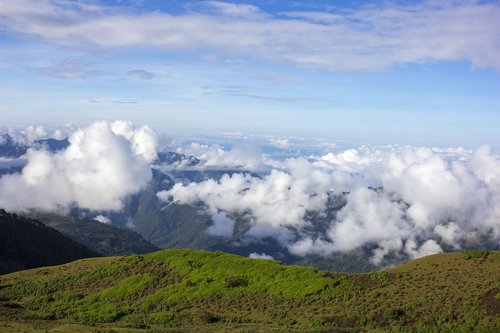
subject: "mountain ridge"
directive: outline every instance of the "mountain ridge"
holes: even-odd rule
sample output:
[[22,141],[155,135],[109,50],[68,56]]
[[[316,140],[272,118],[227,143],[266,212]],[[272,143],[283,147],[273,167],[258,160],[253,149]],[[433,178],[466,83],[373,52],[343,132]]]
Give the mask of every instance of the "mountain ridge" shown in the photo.
[[67,237],[51,227],[45,225],[40,221],[8,213],[4,210],[0,208],[0,274],[25,269],[44,266],[61,264],[83,258],[100,256],[97,253]]

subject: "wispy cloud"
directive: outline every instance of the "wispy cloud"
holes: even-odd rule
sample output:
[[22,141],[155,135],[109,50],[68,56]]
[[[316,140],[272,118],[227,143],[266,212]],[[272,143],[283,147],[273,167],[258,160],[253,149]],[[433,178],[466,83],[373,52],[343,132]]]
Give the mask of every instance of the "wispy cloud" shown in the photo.
[[128,75],[131,76],[146,80],[150,80],[156,78],[157,76],[157,75],[151,72],[141,69],[135,69],[128,72]]
[[37,72],[42,75],[56,78],[69,79],[84,79],[93,76],[102,75],[105,73],[95,70],[88,69],[89,63],[83,60],[79,59],[67,59],[61,62],[50,66],[42,67],[38,68]]
[[248,98],[262,100],[273,102],[280,102],[291,103],[308,101],[312,101],[312,99],[303,98],[289,97],[267,96],[261,95],[257,95],[242,93],[228,93],[228,95],[233,96],[245,97]]
[[250,4],[235,4],[226,2],[216,1],[205,1],[204,3],[210,8],[214,9],[217,12],[221,14],[231,16],[245,18],[261,18],[263,14],[257,6]]
[[110,104],[108,103],[117,104],[137,104],[138,102],[134,100],[119,100],[121,99],[115,100],[102,100],[94,99],[88,101],[89,103],[100,104]]
[[2,30],[39,37],[52,43],[80,47],[96,46],[105,48],[143,46],[159,47],[168,50],[210,50],[220,57],[243,56],[274,62],[289,63],[299,66],[321,68],[336,71],[374,71],[383,70],[399,64],[439,61],[467,61],[474,67],[488,67],[500,69],[500,4],[493,2],[465,1],[448,1],[442,2],[426,1],[404,5],[388,3],[378,7],[366,6],[355,9],[332,12],[291,12],[278,14],[266,13],[253,5],[209,1],[183,14],[174,15],[164,12],[143,12],[139,14],[132,14],[120,8],[52,0],[20,0],[15,2],[0,0],[0,26]]
[[[215,93],[222,94],[226,96],[235,97],[241,97],[251,99],[266,101],[273,103],[288,103],[311,102],[320,102],[320,99],[316,98],[283,96],[275,95],[270,95],[259,93],[260,88],[255,86],[233,85],[226,85],[222,86],[201,86],[205,94],[211,94]],[[285,81],[275,81],[275,83],[281,83]]]

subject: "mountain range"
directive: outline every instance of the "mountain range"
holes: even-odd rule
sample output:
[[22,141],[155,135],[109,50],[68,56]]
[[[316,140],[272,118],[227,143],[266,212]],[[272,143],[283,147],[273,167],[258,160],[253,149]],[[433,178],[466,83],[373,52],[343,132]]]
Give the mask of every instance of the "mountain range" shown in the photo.
[[[76,207],[64,212],[54,212],[30,211],[26,216],[38,219],[99,254],[110,255],[142,254],[164,248],[187,248],[226,252],[243,256],[266,255],[288,264],[305,265],[323,269],[348,272],[362,272],[373,271],[385,266],[395,265],[411,258],[406,255],[387,253],[381,265],[375,265],[369,258],[378,245],[368,243],[354,250],[333,252],[327,256],[311,255],[300,256],[292,253],[275,239],[271,237],[260,239],[245,237],[252,224],[244,213],[232,213],[228,216],[234,223],[234,233],[224,237],[211,234],[207,231],[213,224],[212,216],[208,213],[203,203],[183,204],[174,201],[169,203],[161,201],[157,196],[158,192],[170,190],[176,183],[197,183],[208,180],[219,181],[223,176],[244,172],[258,179],[259,174],[235,168],[200,167],[203,161],[195,157],[171,151],[161,151],[152,166],[152,179],[146,186],[123,200],[123,208],[118,211],[108,211],[94,212]],[[337,213],[345,206],[348,192],[337,194],[330,193],[323,213],[307,212],[307,219],[312,223],[300,232],[314,239],[325,234],[332,220],[336,219]],[[7,135],[0,146],[0,157],[22,160],[24,154],[30,146],[16,142]],[[54,153],[69,146],[68,140],[47,139],[34,142],[33,147],[42,147]],[[479,248],[498,249],[499,245],[487,239],[482,239],[477,243],[462,244],[462,248]],[[4,173],[19,172],[20,165],[9,168],[0,169]],[[109,224],[100,223],[94,219],[100,214]],[[440,244],[445,251],[452,251],[455,247],[445,244]],[[299,232],[289,227],[288,232],[298,238]],[[375,193],[384,190],[380,188],[368,188]]]

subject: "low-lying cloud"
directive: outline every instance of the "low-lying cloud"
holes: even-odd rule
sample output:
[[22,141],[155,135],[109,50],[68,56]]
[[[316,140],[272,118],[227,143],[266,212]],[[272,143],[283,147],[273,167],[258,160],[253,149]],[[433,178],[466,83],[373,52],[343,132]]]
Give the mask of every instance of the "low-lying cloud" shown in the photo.
[[271,260],[275,259],[273,257],[264,253],[260,253],[252,252],[254,253],[250,253],[249,258],[256,259],[260,259]]
[[225,237],[232,236],[235,222],[228,217],[226,215],[224,212],[219,212],[221,213],[214,214],[211,219],[213,224],[207,229],[208,234],[215,236],[220,236]]
[[147,125],[136,129],[130,122],[120,121],[113,122],[97,121],[88,126],[74,131],[69,138],[69,147],[55,153],[42,149],[29,149],[25,156],[27,163],[20,173],[5,175],[0,178],[0,207],[13,211],[24,211],[29,209],[52,210],[65,210],[74,206],[85,209],[96,210],[118,210],[122,208],[124,199],[129,195],[137,192],[149,182],[152,176],[150,164],[156,156],[156,135]]
[[101,223],[106,224],[111,224],[111,220],[110,218],[103,215],[98,215],[93,219]]
[[[256,170],[262,167],[263,157],[258,147],[250,143],[236,145],[229,150],[225,150],[220,145],[216,144],[208,145],[194,142],[189,145],[177,148],[175,152],[189,156],[194,156],[200,159],[200,164],[196,167],[201,168],[234,169]],[[178,166],[183,167],[182,163]]]
[[[274,238],[292,253],[299,256],[312,255],[327,256],[337,251],[350,251],[362,248],[371,248],[373,263],[380,264],[388,254],[417,257],[450,249],[460,249],[487,240],[493,244],[498,244],[500,236],[500,160],[487,145],[472,151],[461,149],[438,149],[403,147],[394,146],[377,149],[373,148],[350,149],[339,153],[330,153],[314,158],[294,158],[275,163],[273,171],[261,176],[254,176],[247,173],[238,173],[224,176],[219,180],[207,180],[199,183],[175,184],[171,190],[157,193],[159,198],[166,201],[174,200],[181,204],[205,203],[207,212],[213,215],[223,213],[240,214],[251,223],[245,237],[252,239]],[[319,217],[325,219],[335,197],[341,197],[345,202],[322,230],[315,227]],[[213,228],[218,229],[220,222],[214,221]],[[230,228],[223,228],[226,236]],[[316,218],[311,217],[314,211]]]

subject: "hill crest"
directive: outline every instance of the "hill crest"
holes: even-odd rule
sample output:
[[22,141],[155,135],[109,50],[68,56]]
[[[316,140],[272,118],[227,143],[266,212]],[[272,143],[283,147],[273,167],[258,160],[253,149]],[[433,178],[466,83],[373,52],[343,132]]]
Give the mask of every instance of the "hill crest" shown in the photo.
[[80,325],[96,325],[103,328],[110,327],[132,328],[228,331],[243,329],[260,331],[272,329],[294,331],[333,329],[344,331],[399,331],[403,329],[419,332],[434,330],[454,332],[477,330],[494,331],[500,328],[498,318],[499,298],[500,252],[492,251],[467,259],[464,253],[439,254],[409,262],[394,268],[372,273],[355,274],[327,272],[312,268],[284,265],[280,262],[245,258],[223,253],[189,250],[164,250],[145,255],[86,259],[56,267],[42,268],[0,276],[0,317],[23,323],[29,320],[49,326],[68,321]]

